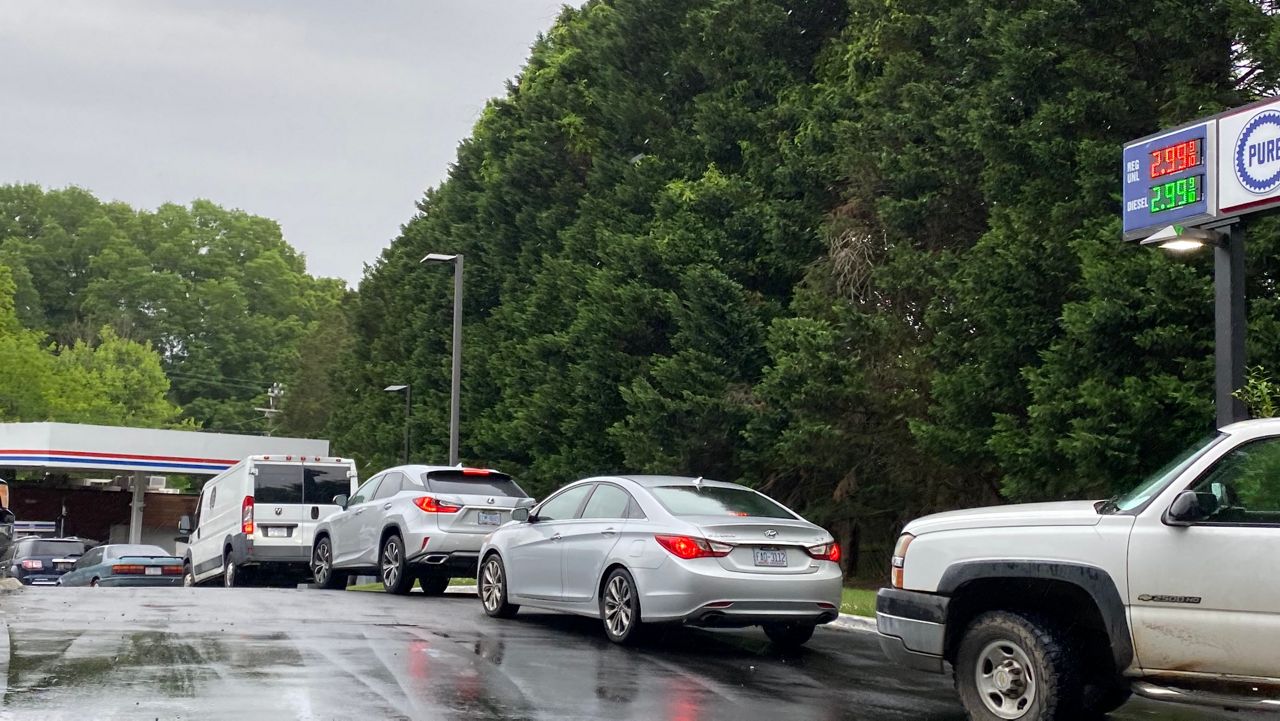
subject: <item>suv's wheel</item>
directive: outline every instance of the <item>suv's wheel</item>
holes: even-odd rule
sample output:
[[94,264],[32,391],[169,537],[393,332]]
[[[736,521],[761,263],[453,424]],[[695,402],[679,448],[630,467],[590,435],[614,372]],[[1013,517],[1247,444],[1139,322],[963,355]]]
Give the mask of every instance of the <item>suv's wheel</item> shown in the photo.
[[444,594],[449,585],[450,577],[436,574],[422,574],[418,576],[418,581],[425,595],[430,596],[438,596]]
[[600,613],[607,636],[611,641],[626,645],[634,644],[643,640],[645,629],[641,619],[641,612],[638,592],[633,578],[627,570],[619,568],[612,571],[605,580],[600,600]]
[[772,643],[784,649],[795,649],[801,647],[810,640],[815,630],[815,625],[803,623],[770,623],[763,626],[764,631]]
[[478,578],[478,592],[482,601],[482,605],[487,615],[499,618],[512,618],[518,613],[519,606],[507,602],[508,587],[506,581],[505,571],[501,558],[495,553],[489,556],[481,568]]
[[954,668],[956,688],[973,721],[1077,721],[1082,701],[1082,689],[1074,656],[1066,635],[1051,622],[1037,615],[999,611],[984,614],[975,619],[964,633],[957,652]]
[[316,542],[313,551],[311,567],[315,584],[323,589],[334,590],[345,589],[348,581],[348,574],[334,571],[332,564],[333,557],[331,540],[326,535]]
[[385,591],[392,594],[401,595],[409,594],[415,579],[407,573],[403,543],[399,535],[394,534],[387,537],[382,546],[380,554],[380,566],[381,578]]

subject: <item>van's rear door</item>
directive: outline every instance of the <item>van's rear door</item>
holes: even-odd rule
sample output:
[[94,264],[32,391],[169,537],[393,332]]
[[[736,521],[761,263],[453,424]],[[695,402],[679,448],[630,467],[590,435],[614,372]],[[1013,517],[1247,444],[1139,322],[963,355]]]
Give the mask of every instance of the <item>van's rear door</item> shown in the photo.
[[331,501],[335,495],[351,493],[354,474],[353,465],[345,463],[257,462],[255,466],[255,543],[284,546],[295,546],[309,550],[313,541],[315,529],[320,520],[341,509]]

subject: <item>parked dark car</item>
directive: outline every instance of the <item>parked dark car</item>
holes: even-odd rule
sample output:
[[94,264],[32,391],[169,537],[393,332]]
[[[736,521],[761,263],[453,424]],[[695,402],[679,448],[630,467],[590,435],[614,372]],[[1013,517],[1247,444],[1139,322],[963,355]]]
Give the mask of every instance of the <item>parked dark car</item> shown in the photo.
[[56,585],[60,577],[73,566],[76,561],[85,551],[85,545],[80,539],[53,539],[30,537],[16,540],[0,557],[0,577],[13,577],[26,585],[41,586]]
[[110,544],[96,547],[88,551],[76,561],[72,569],[59,579],[58,585],[65,586],[119,587],[168,586],[178,587],[183,585],[183,559],[157,546],[132,544]]

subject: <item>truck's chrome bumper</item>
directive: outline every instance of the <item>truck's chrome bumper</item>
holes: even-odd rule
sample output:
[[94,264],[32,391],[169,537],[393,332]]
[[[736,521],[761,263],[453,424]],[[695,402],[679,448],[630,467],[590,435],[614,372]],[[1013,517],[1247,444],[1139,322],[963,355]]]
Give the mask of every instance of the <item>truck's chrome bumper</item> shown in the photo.
[[917,669],[942,674],[946,635],[946,612],[949,599],[944,596],[885,588],[880,590],[877,596],[877,627],[883,652],[895,663]]

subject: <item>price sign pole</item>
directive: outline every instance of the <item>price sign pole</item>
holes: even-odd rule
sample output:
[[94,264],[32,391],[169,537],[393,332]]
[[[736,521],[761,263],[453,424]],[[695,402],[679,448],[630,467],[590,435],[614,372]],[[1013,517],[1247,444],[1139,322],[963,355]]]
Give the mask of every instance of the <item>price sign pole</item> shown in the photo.
[[1123,239],[1174,251],[1189,251],[1208,245],[1214,247],[1215,325],[1215,403],[1219,427],[1248,417],[1246,408],[1233,394],[1244,385],[1246,318],[1245,279],[1245,215],[1280,208],[1280,99],[1271,98],[1133,141],[1124,147],[1122,174]]

